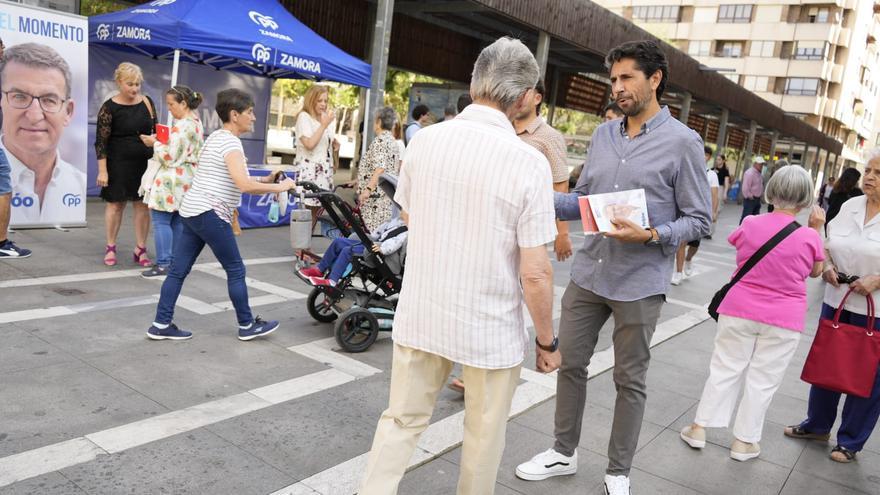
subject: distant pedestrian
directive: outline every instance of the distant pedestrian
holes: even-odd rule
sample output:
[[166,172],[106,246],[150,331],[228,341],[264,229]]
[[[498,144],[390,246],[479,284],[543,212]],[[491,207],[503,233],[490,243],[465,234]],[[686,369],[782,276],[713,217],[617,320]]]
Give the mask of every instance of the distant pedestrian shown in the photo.
[[456,106],[457,112],[460,114],[466,107],[472,103],[472,99],[469,93],[463,93],[458,97]]
[[357,191],[361,215],[368,232],[375,232],[379,226],[388,222],[392,215],[392,200],[378,186],[379,178],[384,172],[396,176],[400,173],[398,168],[400,160],[399,150],[391,131],[397,119],[396,112],[390,107],[383,107],[377,111],[374,123],[375,138],[368,148],[358,167],[358,182]]
[[[821,276],[825,257],[820,229],[824,222],[824,210],[814,205],[809,220],[809,228],[799,227],[771,251],[728,292],[719,309],[718,327],[708,378],[705,384],[693,423],[681,431],[682,440],[697,450],[706,446],[706,427],[728,427],[742,388],[742,395],[733,429],[734,440],[730,449],[730,457],[741,462],[760,456],[760,442],[766,412],[800,340],[807,309],[806,278]],[[799,212],[813,203],[811,177],[807,171],[797,165],[781,168],[767,184],[767,200],[776,206],[773,213],[749,217],[727,239],[736,248],[737,272],[749,258],[780,231],[792,223]]]
[[724,204],[731,186],[731,178],[729,170],[726,163],[726,158],[719,148],[715,161],[715,169],[718,177],[720,190],[719,213],[723,208]]
[[623,118],[624,114],[619,105],[614,101],[612,101],[606,105],[603,111],[603,122],[607,122],[611,120],[614,120]]
[[823,208],[827,214],[829,203],[830,197],[832,192],[835,181],[833,176],[829,176],[826,182],[820,189],[818,197],[818,202],[819,206]]
[[414,107],[411,113],[412,121],[406,127],[404,131],[404,140],[406,145],[408,146],[410,142],[417,132],[424,127],[427,126],[431,118],[430,110],[425,104],[419,104]]
[[454,105],[447,105],[444,110],[444,116],[443,121],[447,121],[453,119],[454,119],[458,112],[456,110],[456,106]]
[[861,173],[856,168],[846,168],[834,185],[828,201],[828,207],[826,221],[826,225],[832,221],[838,214],[843,204],[853,198],[865,194],[858,186],[859,181],[861,177]]
[[[698,251],[701,244],[701,239],[696,239],[683,244],[679,248],[676,254],[675,272],[672,277],[671,284],[678,286],[685,278],[693,275],[693,266],[692,261]],[[707,176],[710,193],[712,209],[712,226],[710,232],[705,238],[711,239],[711,232],[714,232],[715,226],[717,222],[717,217],[719,198],[719,185],[717,174],[711,165],[712,149],[708,147],[704,147],[704,154],[707,166]]]
[[218,93],[215,108],[223,126],[208,137],[200,155],[197,169],[190,189],[184,196],[179,212],[183,226],[180,237],[174,241],[173,261],[162,287],[155,319],[146,336],[154,340],[184,340],[192,337],[192,333],[177,327],[173,322],[175,306],[185,280],[206,244],[220,263],[226,274],[229,295],[236,312],[239,340],[248,340],[269,334],[278,328],[280,323],[252,317],[245,278],[246,271],[233,232],[234,212],[241,202],[241,193],[254,194],[281,193],[289,190],[296,185],[291,179],[284,179],[281,183],[275,184],[276,174],[254,179],[249,176],[242,145],[239,136],[253,131],[253,125],[256,120],[253,97],[238,89],[227,89]]
[[[329,106],[329,87],[321,84],[313,84],[307,91],[304,97],[302,109],[296,118],[295,137],[295,168],[298,181],[315,183],[320,189],[329,190],[333,188],[333,151],[338,150],[340,145],[334,134],[335,113]],[[317,214],[321,207],[317,199],[309,198],[304,200],[304,205],[312,211],[312,229],[319,219]]]
[[752,166],[745,171],[742,182],[743,209],[740,224],[746,216],[755,215],[760,214],[761,204],[761,199],[764,190],[763,179],[761,173],[765,163],[764,158],[759,155],[754,157]]

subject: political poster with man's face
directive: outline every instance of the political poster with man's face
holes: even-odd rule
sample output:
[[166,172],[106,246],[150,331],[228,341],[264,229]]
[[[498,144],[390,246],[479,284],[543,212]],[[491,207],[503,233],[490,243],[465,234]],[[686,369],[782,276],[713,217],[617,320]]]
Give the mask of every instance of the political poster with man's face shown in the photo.
[[12,188],[11,207],[11,227],[16,228],[68,226],[84,226],[86,219],[85,200],[86,196],[87,114],[82,110],[88,94],[88,26],[86,17],[0,1],[0,35],[4,48],[3,61],[0,65],[0,107],[2,111],[2,126],[0,148],[9,164]]

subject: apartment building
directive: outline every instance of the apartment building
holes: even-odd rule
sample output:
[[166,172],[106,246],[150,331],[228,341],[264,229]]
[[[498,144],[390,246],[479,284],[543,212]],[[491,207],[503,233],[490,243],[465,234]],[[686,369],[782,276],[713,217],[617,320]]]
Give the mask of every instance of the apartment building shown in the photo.
[[877,45],[880,34],[880,2],[869,0],[810,1],[754,0],[744,2],[704,0],[595,0],[600,5],[620,15],[692,56],[708,67],[720,70],[725,76],[843,143],[842,157],[848,163],[857,162],[864,148],[877,144],[880,103],[880,50]]

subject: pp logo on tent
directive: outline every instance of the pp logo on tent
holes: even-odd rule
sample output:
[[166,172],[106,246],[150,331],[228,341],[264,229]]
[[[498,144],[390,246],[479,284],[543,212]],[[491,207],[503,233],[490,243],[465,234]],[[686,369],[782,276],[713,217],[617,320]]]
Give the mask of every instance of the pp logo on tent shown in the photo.
[[260,13],[256,11],[250,11],[249,16],[252,21],[257,24],[264,28],[268,28],[274,30],[278,30],[279,26],[277,22],[275,22],[273,18],[269,16],[265,16]]
[[176,2],[176,0],[154,0],[148,5],[155,7],[159,7],[168,5],[172,4]]
[[259,43],[255,43],[252,48],[252,55],[253,59],[259,63],[264,63],[268,62],[271,57],[271,48],[265,46]]
[[96,31],[96,35],[99,40],[107,40],[110,36],[110,25],[106,24],[100,24]]

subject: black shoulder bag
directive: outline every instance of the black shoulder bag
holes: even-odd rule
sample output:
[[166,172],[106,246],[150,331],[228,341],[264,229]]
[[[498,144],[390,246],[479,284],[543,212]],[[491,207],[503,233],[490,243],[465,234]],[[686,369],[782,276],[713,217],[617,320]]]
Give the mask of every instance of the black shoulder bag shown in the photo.
[[708,308],[709,315],[717,322],[719,316],[718,309],[730,289],[738,282],[766,255],[783,240],[800,227],[800,225],[797,221],[793,221],[781,230],[753,254],[733,278],[733,279],[716,292]]

